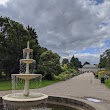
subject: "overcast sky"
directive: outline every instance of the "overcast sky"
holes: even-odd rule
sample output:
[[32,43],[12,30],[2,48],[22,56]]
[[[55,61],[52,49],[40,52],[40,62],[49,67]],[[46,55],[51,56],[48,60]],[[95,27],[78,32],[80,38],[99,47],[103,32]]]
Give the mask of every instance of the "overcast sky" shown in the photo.
[[36,29],[36,31],[38,34],[39,38],[38,38],[40,45],[49,49],[57,53],[63,58],[71,58],[73,55],[83,62],[87,61],[93,64],[98,63],[100,54],[110,47],[110,0],[0,0],[0,16],[7,17],[11,17],[9,18],[24,24],[25,26],[29,25]]

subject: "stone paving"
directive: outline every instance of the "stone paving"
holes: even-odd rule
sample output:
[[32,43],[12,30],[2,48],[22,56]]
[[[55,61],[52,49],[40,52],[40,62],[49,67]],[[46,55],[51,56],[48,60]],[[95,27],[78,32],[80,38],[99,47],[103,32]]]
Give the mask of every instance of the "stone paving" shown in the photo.
[[[44,93],[48,95],[54,96],[58,96],[70,98],[77,99],[81,101],[85,102],[95,107],[96,109],[97,110],[110,110],[110,91],[105,85],[101,84],[99,79],[95,79],[92,73],[86,73],[82,74],[78,76],[72,78],[66,81],[62,81],[46,87],[40,88],[42,89],[34,90],[30,90],[36,92],[40,92]],[[95,98],[97,99],[99,99],[103,102],[97,103],[96,103],[86,100],[87,97]],[[11,91],[0,91],[0,95],[1,97],[6,94],[11,93]]]

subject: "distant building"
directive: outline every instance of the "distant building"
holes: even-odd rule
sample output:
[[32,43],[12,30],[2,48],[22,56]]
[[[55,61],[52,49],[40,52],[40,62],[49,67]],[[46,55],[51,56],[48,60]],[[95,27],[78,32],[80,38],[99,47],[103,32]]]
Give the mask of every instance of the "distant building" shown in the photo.
[[84,72],[90,72],[88,71],[97,72],[98,70],[98,69],[97,65],[93,65],[87,64],[85,65],[81,68],[79,68],[79,71]]

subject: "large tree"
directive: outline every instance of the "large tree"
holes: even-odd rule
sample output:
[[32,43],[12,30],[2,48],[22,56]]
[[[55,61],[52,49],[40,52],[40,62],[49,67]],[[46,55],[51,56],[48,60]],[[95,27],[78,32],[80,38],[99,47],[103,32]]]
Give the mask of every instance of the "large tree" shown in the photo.
[[71,65],[77,68],[81,68],[82,66],[82,65],[78,58],[75,58],[74,55],[73,55],[70,61]]
[[53,52],[49,50],[45,52],[40,55],[40,59],[38,67],[38,71],[42,71],[43,72],[46,79],[52,79],[55,73],[55,75],[56,75],[60,74],[62,70],[61,69],[60,64],[60,60],[59,62],[60,58],[59,55],[55,53],[53,53]]
[[33,28],[28,26],[27,28],[24,28],[22,24],[19,23],[9,19],[10,18],[4,18],[0,17],[0,74],[2,71],[7,75],[5,76],[9,77],[11,73],[18,73],[19,71],[19,61],[21,57],[22,59],[22,49],[26,47],[26,42],[29,41],[30,41],[30,46],[34,49],[35,55],[34,53],[35,58],[37,61],[38,62],[39,57],[41,53],[42,52],[39,52],[41,48],[38,43],[37,37],[38,39],[38,37],[34,29]]
[[100,60],[99,67],[102,68],[110,69],[110,49],[106,50],[105,53],[104,51],[102,55],[100,55]]

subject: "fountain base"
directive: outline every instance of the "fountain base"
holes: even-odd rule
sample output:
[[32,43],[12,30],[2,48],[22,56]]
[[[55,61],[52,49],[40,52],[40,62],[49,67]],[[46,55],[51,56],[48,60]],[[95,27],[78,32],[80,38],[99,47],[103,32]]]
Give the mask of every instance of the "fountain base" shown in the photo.
[[4,105],[6,104],[7,107],[7,105],[13,108],[19,108],[17,109],[21,108],[26,109],[28,108],[37,106],[46,102],[46,99],[49,97],[47,95],[40,93],[30,93],[30,95],[28,96],[24,96],[23,93],[16,93],[12,94],[9,94],[2,97]]

